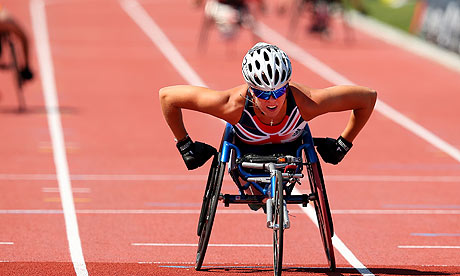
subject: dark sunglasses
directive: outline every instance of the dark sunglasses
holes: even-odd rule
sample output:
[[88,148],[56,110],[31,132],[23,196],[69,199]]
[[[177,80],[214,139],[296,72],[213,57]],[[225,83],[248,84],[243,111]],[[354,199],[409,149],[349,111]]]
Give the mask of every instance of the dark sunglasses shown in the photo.
[[287,89],[288,85],[286,85],[274,91],[268,91],[260,90],[253,88],[251,88],[254,93],[254,95],[258,98],[265,100],[267,100],[272,96],[276,99],[280,97],[284,94],[285,94]]

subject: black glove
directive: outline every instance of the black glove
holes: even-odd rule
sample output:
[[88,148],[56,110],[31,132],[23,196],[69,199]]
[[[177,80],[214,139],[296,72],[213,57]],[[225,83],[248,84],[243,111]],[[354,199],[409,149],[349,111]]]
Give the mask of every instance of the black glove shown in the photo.
[[198,142],[193,142],[190,137],[187,136],[184,140],[177,142],[176,146],[181,154],[184,161],[188,169],[189,170],[193,170],[200,167],[205,164],[207,160],[208,160],[217,153],[217,150],[213,147],[204,143]]
[[22,80],[31,80],[33,78],[33,74],[30,70],[30,69],[27,65],[22,69],[21,69],[20,73]]
[[315,138],[314,141],[315,146],[317,146],[317,150],[320,155],[325,162],[330,163],[336,165],[343,159],[346,154],[352,147],[352,143],[346,140],[341,136],[337,139],[329,138]]

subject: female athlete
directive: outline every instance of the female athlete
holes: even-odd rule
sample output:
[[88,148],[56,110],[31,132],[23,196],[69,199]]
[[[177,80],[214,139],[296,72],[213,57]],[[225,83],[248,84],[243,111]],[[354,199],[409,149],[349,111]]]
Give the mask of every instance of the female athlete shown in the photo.
[[242,152],[259,154],[286,153],[297,147],[306,122],[320,115],[330,112],[351,111],[350,117],[344,129],[337,139],[327,138],[317,145],[317,150],[325,162],[337,164],[341,161],[352,146],[352,142],[367,122],[374,108],[377,96],[376,91],[367,87],[342,85],[319,89],[315,89],[303,84],[291,80],[291,63],[286,53],[274,45],[259,42],[247,52],[242,63],[242,71],[245,83],[220,92],[209,88],[187,85],[170,86],[160,89],[159,94],[162,110],[166,121],[175,137],[177,147],[188,169],[193,170],[203,165],[216,151],[212,146],[199,142],[194,142],[188,134],[184,125],[181,109],[188,109],[206,113],[221,119],[234,126],[238,147],[245,147]]

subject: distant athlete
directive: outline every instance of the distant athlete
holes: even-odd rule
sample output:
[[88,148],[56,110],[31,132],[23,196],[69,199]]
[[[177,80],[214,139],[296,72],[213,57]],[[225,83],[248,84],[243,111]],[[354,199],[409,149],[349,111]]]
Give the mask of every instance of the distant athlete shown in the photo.
[[[252,31],[255,27],[255,21],[250,11],[250,2],[256,3],[263,11],[265,5],[263,0],[255,0],[251,1],[245,0],[206,0],[205,9],[205,24],[202,28],[209,28],[210,23],[214,23],[216,27],[223,37],[227,39],[233,38],[241,26]],[[197,7],[202,4],[204,0],[195,0],[194,2]]]
[[2,57],[2,45],[7,35],[17,38],[20,44],[18,49],[21,49],[22,57],[19,61],[20,75],[23,81],[31,80],[33,78],[33,74],[30,68],[29,42],[24,30],[20,26],[10,15],[4,7],[0,3],[0,60]]

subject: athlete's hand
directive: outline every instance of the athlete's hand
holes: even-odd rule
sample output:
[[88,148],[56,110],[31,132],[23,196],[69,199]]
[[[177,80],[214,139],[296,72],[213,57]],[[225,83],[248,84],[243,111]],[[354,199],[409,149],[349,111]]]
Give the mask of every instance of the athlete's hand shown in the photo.
[[330,163],[336,165],[340,162],[351,148],[352,147],[352,143],[346,140],[341,136],[337,139],[329,138],[314,138],[314,143],[317,148],[317,150],[320,155],[325,162]]
[[23,80],[31,80],[33,78],[33,74],[30,70],[30,68],[26,65],[25,67],[20,70],[20,75]]
[[208,160],[217,153],[217,150],[213,147],[204,143],[198,142],[193,142],[190,137],[187,136],[184,140],[177,142],[176,146],[181,154],[184,161],[188,169],[189,170],[193,170],[200,167],[205,164],[207,160]]

